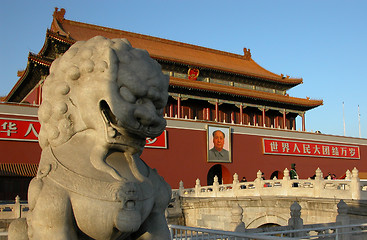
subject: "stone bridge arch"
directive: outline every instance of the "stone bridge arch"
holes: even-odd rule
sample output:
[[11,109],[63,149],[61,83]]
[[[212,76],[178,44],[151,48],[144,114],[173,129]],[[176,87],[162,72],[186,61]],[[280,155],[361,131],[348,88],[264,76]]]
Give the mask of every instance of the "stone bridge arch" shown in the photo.
[[[296,201],[301,207],[301,217],[304,224],[309,224],[335,222],[338,214],[337,207],[339,200],[322,198],[301,198],[268,196],[262,197],[256,195],[251,197],[236,198],[218,197],[199,198],[197,197],[184,197],[180,198],[181,208],[185,225],[206,228],[232,231],[231,224],[238,218],[234,219],[233,208],[239,205],[242,209],[242,221],[246,229],[252,229],[261,227],[265,225],[271,225],[288,226],[288,221],[291,217],[291,205]],[[356,219],[367,216],[367,204],[363,204],[354,200],[344,200],[350,207],[349,215]]]
[[280,226],[284,226],[288,225],[288,219],[283,218],[279,216],[273,215],[264,215],[255,219],[248,223],[249,224],[245,227],[248,228],[258,228],[264,225],[272,224]]

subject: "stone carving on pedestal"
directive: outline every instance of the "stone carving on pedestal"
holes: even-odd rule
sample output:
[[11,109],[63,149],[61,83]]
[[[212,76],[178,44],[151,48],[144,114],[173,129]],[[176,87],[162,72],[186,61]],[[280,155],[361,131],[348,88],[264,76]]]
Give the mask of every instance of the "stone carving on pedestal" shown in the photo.
[[133,48],[126,39],[109,39],[98,36],[86,41],[77,42],[61,57],[55,60],[50,69],[50,74],[43,85],[43,101],[39,110],[39,118],[41,125],[39,141],[43,150],[37,175],[30,183],[28,195],[29,209],[27,220],[27,233],[22,232],[17,228],[9,228],[9,239],[34,239],[38,240],[61,239],[65,240],[82,239],[152,239],[161,240],[170,239],[169,232],[164,214],[171,196],[171,188],[156,172],[146,165],[140,157],[144,147],[146,137],[157,137],[165,128],[166,122],[163,116],[163,109],[167,103],[169,78],[162,73],[160,65],[144,50]]

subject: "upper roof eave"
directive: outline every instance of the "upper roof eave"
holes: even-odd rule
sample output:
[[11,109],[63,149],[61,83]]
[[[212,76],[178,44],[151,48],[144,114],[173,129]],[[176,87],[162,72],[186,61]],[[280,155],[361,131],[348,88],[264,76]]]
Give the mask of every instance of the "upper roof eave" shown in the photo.
[[277,82],[278,84],[287,85],[291,87],[293,87],[303,83],[303,79],[301,78],[291,78],[283,77],[288,79],[288,82],[285,83],[284,81],[281,82],[276,79],[264,79],[262,75],[254,74],[248,74],[241,72],[236,71],[229,68],[225,70],[221,69],[216,66],[203,65],[199,63],[189,62],[185,62],[179,59],[175,58],[170,59],[155,55],[150,54],[151,57],[157,60],[161,60],[163,61],[179,63],[183,65],[187,65],[194,66],[200,68],[207,68],[221,72],[238,75],[244,75],[248,77],[260,79],[264,81],[273,82]]
[[51,31],[57,32],[77,41],[82,40],[87,40],[95,36],[100,35],[110,38],[127,38],[134,47],[147,50],[153,58],[190,64],[197,67],[202,67],[214,69],[225,72],[234,73],[258,78],[267,81],[273,82],[292,87],[303,82],[302,78],[293,78],[287,77],[273,73],[263,68],[259,65],[250,57],[222,51],[184,43],[136,33],[79,22],[68,20],[64,18],[65,10],[61,9],[60,11],[55,10]]
[[219,92],[228,94],[232,95],[236,95],[246,97],[281,103],[288,104],[310,108],[313,108],[324,104],[322,100],[315,100],[307,98],[305,99],[301,98],[291,97],[287,95],[281,95],[273,93],[264,92],[236,87],[230,86],[221,85],[212,83],[203,82],[177,78],[173,77],[170,77],[170,86],[176,86],[197,89],[207,91]]
[[39,52],[38,55],[44,55],[45,51],[47,50],[48,44],[48,40],[51,39],[64,43],[69,44],[71,45],[75,43],[75,40],[63,36],[54,32],[47,28],[46,37],[44,44],[42,48]]

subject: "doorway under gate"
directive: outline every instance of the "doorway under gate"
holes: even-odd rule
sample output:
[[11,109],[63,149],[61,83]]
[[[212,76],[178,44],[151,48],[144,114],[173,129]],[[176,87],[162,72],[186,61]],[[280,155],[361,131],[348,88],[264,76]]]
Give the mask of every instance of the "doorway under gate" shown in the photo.
[[227,168],[221,164],[216,164],[210,168],[207,175],[207,185],[213,185],[215,175],[216,177],[217,175],[219,184],[229,184],[233,182],[232,176]]

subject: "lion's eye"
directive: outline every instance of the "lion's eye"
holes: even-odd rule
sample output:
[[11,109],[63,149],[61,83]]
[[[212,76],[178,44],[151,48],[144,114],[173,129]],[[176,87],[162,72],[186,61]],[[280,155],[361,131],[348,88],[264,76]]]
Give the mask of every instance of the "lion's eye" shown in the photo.
[[136,104],[143,104],[144,102],[145,101],[141,98],[140,98],[136,100]]
[[130,103],[134,103],[136,101],[136,97],[133,95],[129,89],[125,87],[121,87],[119,91],[120,93],[120,94],[124,100]]

